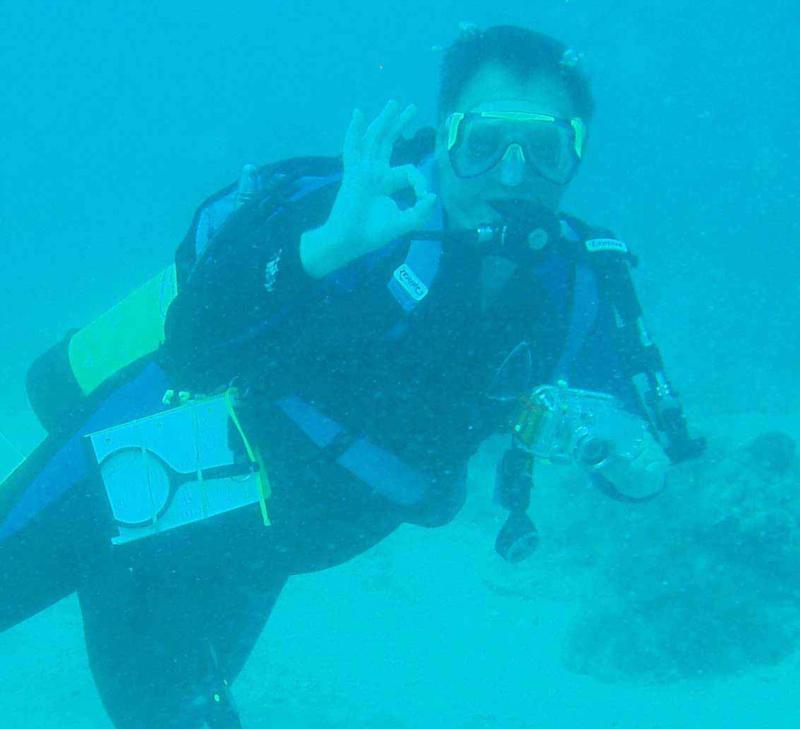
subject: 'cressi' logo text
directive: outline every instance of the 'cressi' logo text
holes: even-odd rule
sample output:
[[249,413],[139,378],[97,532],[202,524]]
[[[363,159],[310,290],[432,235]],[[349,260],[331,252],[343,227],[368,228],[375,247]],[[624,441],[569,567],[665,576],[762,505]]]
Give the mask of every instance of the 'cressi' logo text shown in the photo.
[[410,268],[407,264],[403,264],[394,271],[394,278],[400,285],[415,301],[419,301],[425,297],[428,293],[428,288]]

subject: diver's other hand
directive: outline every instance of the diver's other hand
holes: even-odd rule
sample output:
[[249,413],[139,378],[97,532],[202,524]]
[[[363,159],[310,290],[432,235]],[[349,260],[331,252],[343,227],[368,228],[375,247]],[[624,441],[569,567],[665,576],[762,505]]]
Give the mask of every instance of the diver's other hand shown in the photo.
[[[364,115],[359,109],[355,110],[346,134],[343,153],[343,174],[342,183],[328,219],[322,227],[304,234],[301,243],[301,258],[304,267],[310,275],[321,277],[367,253],[382,247],[394,239],[420,228],[431,215],[437,197],[427,189],[427,183],[421,172],[413,165],[391,166],[391,156],[394,145],[416,113],[416,108],[411,105],[402,110],[397,101],[389,101],[381,113],[367,126]],[[414,205],[402,210],[391,196],[405,188],[413,188],[416,198]]]
[[[609,495],[625,501],[646,501],[662,492],[667,485],[671,464],[662,447],[649,432],[641,419],[625,412],[619,420],[620,426],[615,438],[599,439],[585,448],[583,457],[578,460],[587,470],[593,482]],[[624,420],[629,422],[629,428],[625,427]]]

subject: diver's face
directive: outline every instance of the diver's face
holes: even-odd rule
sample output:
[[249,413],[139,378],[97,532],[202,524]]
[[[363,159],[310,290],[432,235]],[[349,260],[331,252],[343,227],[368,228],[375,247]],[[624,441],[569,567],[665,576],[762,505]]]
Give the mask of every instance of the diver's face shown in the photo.
[[[554,211],[558,208],[566,186],[551,182],[539,175],[525,159],[518,145],[511,145],[502,158],[492,169],[477,177],[463,178],[456,175],[451,164],[447,147],[447,127],[443,122],[438,130],[436,153],[442,203],[453,227],[470,228],[497,220],[500,214],[490,205],[493,200],[517,199],[536,202]],[[468,112],[513,111],[542,113],[565,119],[575,116],[574,106],[567,90],[559,80],[547,75],[534,76],[523,82],[501,65],[492,64],[482,67],[464,88],[452,111]]]

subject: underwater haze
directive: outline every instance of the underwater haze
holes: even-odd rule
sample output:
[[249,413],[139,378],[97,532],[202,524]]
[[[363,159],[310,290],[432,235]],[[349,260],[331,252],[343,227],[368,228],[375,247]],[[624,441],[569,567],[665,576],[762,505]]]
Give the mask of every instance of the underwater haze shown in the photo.
[[[634,278],[649,322],[692,425],[710,439],[709,458],[683,470],[663,498],[635,510],[582,488],[575,474],[552,468],[540,472],[532,508],[542,539],[540,551],[522,565],[506,565],[492,551],[504,514],[490,499],[498,443],[489,442],[471,462],[468,505],[454,523],[437,531],[405,526],[377,547],[339,568],[291,579],[234,690],[245,728],[453,727],[460,729],[792,729],[800,712],[800,468],[788,442],[800,437],[800,146],[797,135],[800,101],[796,56],[800,9],[798,2],[577,0],[526,2],[248,2],[59,2],[0,0],[0,282],[0,474],[6,475],[43,436],[24,394],[29,362],[68,332],[92,320],[171,261],[200,201],[238,178],[242,166],[302,155],[338,154],[354,106],[373,116],[390,97],[420,106],[419,124],[433,124],[441,49],[457,36],[459,23],[523,25],[554,35],[576,48],[592,81],[597,105],[584,164],[562,208],[616,233],[641,259]],[[0,728],[110,728],[89,671],[77,603],[73,596],[0,636]]]

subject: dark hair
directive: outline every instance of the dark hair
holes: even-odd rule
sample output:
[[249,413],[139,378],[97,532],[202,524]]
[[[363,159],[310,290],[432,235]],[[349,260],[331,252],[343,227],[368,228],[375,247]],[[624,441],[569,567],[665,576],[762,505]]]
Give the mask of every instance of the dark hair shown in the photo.
[[445,52],[442,63],[440,77],[439,112],[442,117],[453,110],[459,96],[467,84],[484,65],[497,62],[522,80],[526,80],[536,73],[542,72],[562,81],[571,96],[578,115],[587,122],[592,118],[594,103],[588,78],[577,66],[578,58],[577,54],[559,41],[551,37],[525,28],[514,26],[494,26],[482,31],[475,28],[463,29],[460,36]]

